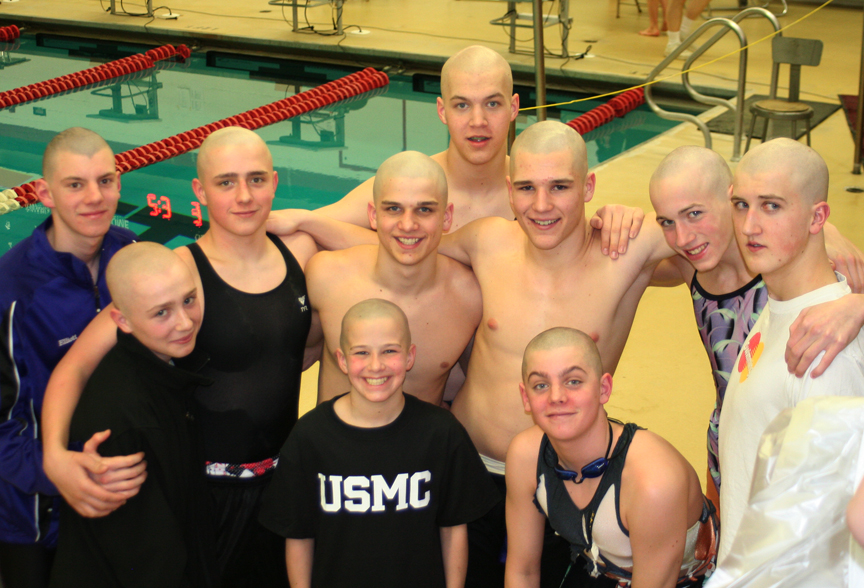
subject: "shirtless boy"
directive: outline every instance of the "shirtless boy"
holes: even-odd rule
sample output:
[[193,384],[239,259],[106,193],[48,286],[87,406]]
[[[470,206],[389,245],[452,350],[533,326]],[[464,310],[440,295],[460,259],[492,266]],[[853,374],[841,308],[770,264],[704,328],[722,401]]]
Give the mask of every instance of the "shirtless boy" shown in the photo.
[[706,571],[713,568],[717,537],[713,505],[702,496],[698,476],[686,459],[664,439],[631,423],[625,425],[608,417],[604,407],[612,392],[612,375],[603,372],[596,344],[580,330],[553,327],[532,339],[525,351],[519,388],[525,410],[537,424],[516,436],[507,453],[507,543],[506,588],[537,588],[540,584],[540,563],[545,518],[570,543],[574,567],[587,565],[592,572],[647,588],[700,585]]
[[[320,252],[310,262],[306,272],[311,303],[320,318],[326,342],[319,375],[318,401],[322,402],[346,391],[349,385],[347,376],[340,370],[335,356],[339,349],[342,318],[355,303],[373,297],[384,298],[401,307],[407,316],[418,351],[415,366],[407,375],[405,387],[407,392],[434,404],[440,404],[450,371],[466,347],[479,323],[482,307],[479,287],[471,270],[451,259],[436,252],[442,233],[450,228],[454,206],[448,203],[447,182],[440,165],[426,155],[411,151],[400,153],[386,160],[379,169],[374,182],[374,203],[368,204],[369,223],[377,232],[378,245],[365,245],[334,252]],[[429,313],[434,308],[434,319]]]
[[[511,67],[500,54],[483,46],[476,45],[465,48],[448,59],[441,71],[441,96],[437,100],[438,117],[448,126],[450,138],[448,149],[431,157],[443,168],[447,181],[449,202],[453,204],[453,217],[449,231],[454,231],[474,220],[487,217],[500,217],[511,220],[514,215],[509,205],[506,178],[508,171],[507,141],[510,123],[517,118],[519,107],[519,95],[513,92],[513,81]],[[627,251],[627,236],[619,237],[621,227],[631,238],[638,234],[642,221],[642,210],[612,207],[598,210],[598,217],[592,220],[592,226],[601,230],[604,247],[614,257]],[[315,211],[330,218],[370,229],[367,207],[372,200],[374,178],[370,178],[339,201]],[[305,210],[283,210],[272,213],[268,229],[279,235],[291,234],[309,216]],[[328,249],[343,248],[344,243],[330,244],[318,243]]]
[[[483,46],[475,45],[462,50],[448,59],[441,71],[441,96],[436,100],[439,119],[448,127],[450,138],[448,149],[431,157],[443,168],[449,188],[449,201],[454,205],[452,231],[475,219],[490,216],[513,218],[507,202],[506,170],[508,164],[507,143],[510,122],[516,119],[519,107],[519,95],[514,93],[511,67],[500,54]],[[366,207],[372,199],[374,178],[370,178],[339,201],[317,211],[338,220],[370,228]]]
[[[441,251],[473,267],[483,295],[483,317],[477,331],[464,386],[457,395],[452,410],[467,429],[478,450],[503,487],[503,462],[507,448],[515,435],[532,425],[518,397],[513,393],[521,379],[520,366],[525,345],[540,332],[554,326],[570,326],[588,332],[597,342],[605,372],[613,372],[623,351],[638,303],[658,262],[674,253],[665,243],[661,231],[652,223],[630,242],[627,255],[615,260],[603,255],[599,234],[591,229],[585,216],[585,203],[594,195],[595,177],[588,170],[585,142],[574,130],[558,122],[548,121],[533,125],[521,133],[512,147],[508,185],[516,222],[497,218],[481,219],[442,239]],[[485,541],[470,530],[473,553],[469,562],[469,584],[473,583],[471,568],[480,561],[497,561],[504,538],[502,503]],[[481,543],[486,543],[485,555],[476,551]]]
[[[750,274],[734,238],[731,204],[732,174],[725,162],[717,153],[703,147],[685,146],[675,150],[664,159],[652,176],[649,191],[659,224],[669,245],[679,254],[663,262],[655,273],[654,283],[677,285],[683,281],[690,289],[700,335],[710,360],[717,393],[715,408],[711,416],[708,433],[708,466],[713,485],[709,485],[706,492],[711,500],[717,500],[721,479],[717,454],[719,420],[726,387],[741,345],[767,302],[768,294],[761,276]],[[793,339],[812,339],[812,343],[798,351],[805,356],[790,363],[790,369],[806,369],[819,352],[827,351],[815,375],[821,374],[841,349],[853,340],[864,323],[864,296],[853,295],[809,309],[820,317],[808,332],[808,328],[793,329]],[[835,263],[842,273],[855,277],[857,260],[851,256],[848,265],[842,255],[834,255]],[[842,248],[846,240],[830,224],[826,229],[826,237]]]
[[[196,396],[199,406],[198,426],[203,438],[210,490],[221,526],[216,539],[224,586],[281,586],[288,582],[280,562],[282,539],[259,526],[256,520],[259,498],[275,466],[273,460],[297,418],[300,375],[311,319],[302,267],[315,250],[314,243],[304,235],[292,237],[286,244],[264,231],[278,182],[268,148],[255,133],[235,126],[212,133],[201,146],[198,158],[198,176],[192,183],[196,195],[208,208],[210,228],[197,243],[176,251],[189,266],[204,300],[205,313],[197,344],[212,358],[202,372],[216,383]],[[86,379],[116,339],[110,318],[98,316],[72,349],[67,361],[55,370],[47,392],[43,421],[46,471],[76,511],[86,516],[107,514],[115,504],[111,493],[87,480],[87,464],[65,449],[70,417]]]

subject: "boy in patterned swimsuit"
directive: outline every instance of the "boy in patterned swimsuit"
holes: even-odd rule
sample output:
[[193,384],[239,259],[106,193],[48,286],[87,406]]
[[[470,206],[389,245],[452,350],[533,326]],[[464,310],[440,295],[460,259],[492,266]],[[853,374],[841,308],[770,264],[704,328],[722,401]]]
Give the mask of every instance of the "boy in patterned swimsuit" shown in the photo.
[[530,413],[535,425],[516,436],[508,449],[506,465],[508,550],[506,568],[507,588],[538,587],[545,516],[554,530],[569,542],[574,566],[582,556],[592,575],[604,574],[622,586],[635,585],[644,587],[701,586],[705,574],[713,569],[717,536],[713,505],[703,497],[695,470],[673,446],[653,433],[608,418],[605,407],[612,393],[612,375],[603,372],[598,347],[587,334],[574,329],[560,327],[546,330],[531,341],[525,350],[519,387],[525,411]]
[[[675,285],[684,282],[690,287],[698,329],[710,361],[717,392],[716,405],[710,419],[708,434],[708,466],[713,485],[708,485],[707,494],[716,504],[721,480],[717,455],[719,419],[728,379],[740,348],[767,301],[767,292],[761,277],[748,271],[734,238],[730,200],[732,185],[732,174],[724,160],[710,149],[686,145],[675,150],[664,159],[652,176],[649,189],[652,203],[668,244],[679,254],[661,263],[654,275],[654,284]],[[826,350],[823,360],[813,374],[819,376],[842,349],[853,339],[864,324],[864,297],[856,295],[807,309],[816,329],[807,331],[803,313],[794,327],[786,360],[793,356],[801,359],[788,364],[800,377],[819,352]],[[845,246],[844,239],[832,225],[826,225],[826,239],[837,248],[832,257],[839,270],[853,278],[855,266],[840,265],[843,259],[836,251]],[[820,338],[819,333],[834,333],[835,339]],[[797,342],[810,343],[814,345],[791,349]]]

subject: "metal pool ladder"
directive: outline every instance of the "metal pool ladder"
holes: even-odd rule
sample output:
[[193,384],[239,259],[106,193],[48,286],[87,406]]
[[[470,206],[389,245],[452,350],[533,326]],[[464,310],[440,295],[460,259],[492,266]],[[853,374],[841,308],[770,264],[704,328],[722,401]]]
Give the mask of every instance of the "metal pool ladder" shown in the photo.
[[[646,80],[649,85],[644,87],[645,101],[659,117],[669,120],[689,121],[696,125],[702,132],[706,148],[712,148],[712,139],[707,125],[699,118],[690,114],[665,110],[659,106],[653,98],[650,83],[676,59],[702,36],[704,32],[711,28],[724,27],[704,43],[694,50],[692,55],[684,62],[683,70],[686,72],[699,57],[725,35],[731,31],[735,33],[742,49],[739,55],[739,69],[736,102],[700,93],[691,85],[688,72],[682,74],[682,83],[692,99],[701,103],[724,107],[735,115],[732,161],[738,161],[741,156],[741,142],[743,131],[743,121],[745,106],[745,93],[747,66],[747,38],[738,23],[746,18],[755,17],[764,17],[771,23],[775,31],[779,31],[781,27],[775,15],[763,7],[750,7],[729,18],[712,18],[701,25],[688,37],[650,73]],[[775,63],[772,69],[772,88],[779,74],[779,65]]]

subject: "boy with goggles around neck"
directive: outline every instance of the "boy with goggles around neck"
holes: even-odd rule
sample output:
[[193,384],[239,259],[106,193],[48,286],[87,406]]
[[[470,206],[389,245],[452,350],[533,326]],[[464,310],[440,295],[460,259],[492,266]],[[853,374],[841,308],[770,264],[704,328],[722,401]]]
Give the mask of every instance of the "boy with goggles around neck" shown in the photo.
[[544,522],[546,517],[555,531],[570,543],[573,565],[584,565],[576,560],[583,557],[592,576],[606,575],[609,585],[650,587],[701,586],[706,572],[713,570],[718,535],[713,505],[702,494],[695,470],[673,446],[653,433],[608,418],[604,407],[612,393],[612,375],[603,372],[597,345],[589,336],[575,329],[559,327],[544,331],[529,343],[524,353],[520,391],[525,410],[531,414],[535,426],[517,435],[509,447],[506,461],[508,546],[505,587],[539,587]]

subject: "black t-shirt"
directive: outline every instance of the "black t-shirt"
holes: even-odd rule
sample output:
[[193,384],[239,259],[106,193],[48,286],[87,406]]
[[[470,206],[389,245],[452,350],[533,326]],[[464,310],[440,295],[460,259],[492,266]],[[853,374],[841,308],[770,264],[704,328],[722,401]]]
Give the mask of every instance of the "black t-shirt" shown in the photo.
[[483,516],[498,500],[498,494],[463,426],[447,411],[406,394],[403,412],[391,424],[376,428],[357,428],[340,421],[333,408],[335,399],[322,404],[299,420],[280,453],[280,464],[265,495],[260,520],[266,527],[287,538],[315,538],[312,587],[441,587],[445,586],[439,527],[462,525]]

